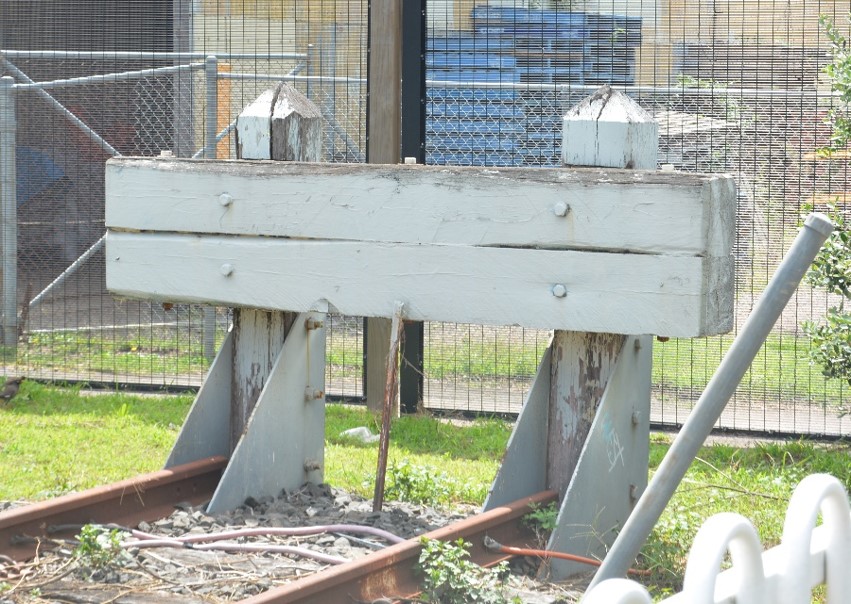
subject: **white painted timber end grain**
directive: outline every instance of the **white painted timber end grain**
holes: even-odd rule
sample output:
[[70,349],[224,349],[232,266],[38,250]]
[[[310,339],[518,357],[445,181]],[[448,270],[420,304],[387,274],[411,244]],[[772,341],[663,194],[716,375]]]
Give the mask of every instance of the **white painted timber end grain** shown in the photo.
[[658,144],[658,126],[651,116],[632,99],[624,94],[606,85],[569,110],[563,119],[562,161],[566,165],[655,170],[657,166]]
[[270,89],[264,92],[240,113],[236,124],[238,156],[244,159],[271,159],[271,109],[276,93],[275,89]]

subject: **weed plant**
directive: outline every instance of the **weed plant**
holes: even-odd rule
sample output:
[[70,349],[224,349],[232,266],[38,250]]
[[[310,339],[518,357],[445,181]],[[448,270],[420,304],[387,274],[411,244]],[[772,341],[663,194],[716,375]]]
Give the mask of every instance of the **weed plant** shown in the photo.
[[503,562],[487,570],[469,561],[471,544],[460,538],[453,542],[444,542],[425,538],[421,538],[422,548],[417,568],[423,578],[422,582],[423,590],[422,598],[425,602],[444,604],[466,604],[471,603],[494,604],[522,604],[521,599],[508,597],[506,590],[506,582],[509,572],[507,562]]
[[80,564],[91,572],[102,570],[122,564],[127,555],[121,544],[122,531],[118,529],[109,529],[95,525],[87,524],[82,527],[77,539],[78,543],[73,552],[73,556],[78,560]]

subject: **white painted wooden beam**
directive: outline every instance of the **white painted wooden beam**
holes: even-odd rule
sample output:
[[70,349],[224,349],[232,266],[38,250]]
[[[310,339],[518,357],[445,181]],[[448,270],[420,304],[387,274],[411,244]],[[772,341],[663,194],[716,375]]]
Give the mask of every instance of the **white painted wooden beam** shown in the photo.
[[334,309],[345,315],[391,317],[396,299],[405,303],[409,319],[509,325],[614,333],[643,333],[688,337],[726,332],[730,327],[730,314],[704,302],[707,263],[700,257],[437,245],[313,241],[260,238],[112,232],[107,236],[107,285],[118,296],[186,302],[207,301],[229,306],[300,311]]
[[499,169],[266,162],[242,162],[120,158],[108,162],[106,222],[110,229],[141,231],[168,231],[280,237],[524,247],[621,250],[647,253],[727,256],[731,253],[735,212],[735,188],[731,177],[662,172],[588,169]]

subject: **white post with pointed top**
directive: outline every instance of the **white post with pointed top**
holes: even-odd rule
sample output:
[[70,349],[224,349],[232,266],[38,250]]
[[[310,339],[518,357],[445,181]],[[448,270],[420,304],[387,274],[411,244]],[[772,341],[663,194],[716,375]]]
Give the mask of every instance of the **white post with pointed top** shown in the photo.
[[655,170],[657,166],[658,144],[658,125],[650,114],[628,96],[608,86],[604,86],[569,110],[563,119],[562,161],[564,165]]

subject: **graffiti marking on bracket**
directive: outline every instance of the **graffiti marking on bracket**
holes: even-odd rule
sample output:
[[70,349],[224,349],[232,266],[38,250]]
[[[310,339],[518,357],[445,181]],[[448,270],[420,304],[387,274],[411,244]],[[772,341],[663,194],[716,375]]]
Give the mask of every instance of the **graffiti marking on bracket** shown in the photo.
[[610,415],[608,413],[603,419],[603,431],[605,442],[607,455],[609,463],[609,472],[613,471],[619,460],[622,466],[625,465],[624,456],[624,448],[621,444],[617,433],[614,428]]

